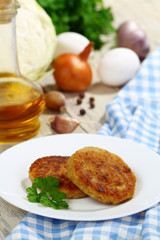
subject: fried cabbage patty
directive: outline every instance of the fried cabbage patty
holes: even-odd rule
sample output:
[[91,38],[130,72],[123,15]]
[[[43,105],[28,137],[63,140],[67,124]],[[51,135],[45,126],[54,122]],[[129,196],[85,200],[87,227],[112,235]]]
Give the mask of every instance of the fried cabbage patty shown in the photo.
[[60,180],[59,187],[59,191],[66,193],[67,196],[65,197],[74,199],[78,198],[82,198],[86,196],[86,194],[84,193],[76,186],[70,181],[67,175],[67,161],[69,157],[65,156],[47,156],[38,159],[32,163],[29,169],[29,177],[31,180],[33,182],[35,178],[40,177],[40,176],[44,178],[48,176],[56,177]]
[[100,148],[94,147],[86,147],[77,151],[68,159],[67,164],[67,168],[68,178],[79,188],[85,193],[91,197],[101,202],[109,204],[118,204],[123,202],[132,198],[135,192],[136,178],[134,174],[127,164],[118,156],[106,150]]

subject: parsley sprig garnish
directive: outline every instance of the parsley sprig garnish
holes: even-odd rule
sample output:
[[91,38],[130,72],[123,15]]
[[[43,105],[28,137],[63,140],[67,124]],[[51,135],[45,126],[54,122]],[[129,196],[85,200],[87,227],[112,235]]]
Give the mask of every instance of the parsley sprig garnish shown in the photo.
[[[58,178],[50,176],[45,177],[47,178],[39,177],[35,178],[33,183],[31,187],[28,187],[26,190],[28,193],[27,197],[30,202],[40,203],[45,206],[47,207],[51,207],[55,209],[68,209],[68,204],[64,199],[66,198],[66,194],[62,192],[58,191],[59,187],[60,180]],[[40,189],[40,193],[39,191]]]

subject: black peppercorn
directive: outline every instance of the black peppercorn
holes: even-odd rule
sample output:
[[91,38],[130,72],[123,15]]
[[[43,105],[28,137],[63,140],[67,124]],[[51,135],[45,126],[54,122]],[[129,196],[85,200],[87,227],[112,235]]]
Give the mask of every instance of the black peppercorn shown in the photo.
[[80,93],[79,96],[82,100],[85,96],[85,94],[84,93]]
[[82,101],[79,97],[77,100],[77,104],[79,105],[83,102]]
[[80,109],[80,115],[84,115],[86,112],[84,109]]
[[95,104],[92,102],[90,102],[90,107],[91,109],[95,107]]
[[90,97],[89,100],[90,104],[92,101],[93,103],[95,99],[93,98],[95,97]]

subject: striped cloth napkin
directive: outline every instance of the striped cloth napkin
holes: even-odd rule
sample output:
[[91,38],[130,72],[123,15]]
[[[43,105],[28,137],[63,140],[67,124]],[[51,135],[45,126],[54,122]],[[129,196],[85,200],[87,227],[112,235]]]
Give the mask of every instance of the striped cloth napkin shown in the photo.
[[[159,47],[151,54],[150,54],[142,64],[140,69],[134,78],[126,84],[114,98],[106,107],[107,115],[107,121],[98,133],[118,137],[131,139],[137,142],[143,143],[156,152],[160,153],[160,73],[160,47]],[[8,236],[6,239],[9,240],[13,239],[17,240],[21,239],[32,240],[42,239],[67,240],[117,240],[131,239],[156,240],[160,240],[160,204],[158,204],[145,211],[129,216],[111,220],[87,222],[80,221],[79,222],[53,219],[32,214],[28,214]]]

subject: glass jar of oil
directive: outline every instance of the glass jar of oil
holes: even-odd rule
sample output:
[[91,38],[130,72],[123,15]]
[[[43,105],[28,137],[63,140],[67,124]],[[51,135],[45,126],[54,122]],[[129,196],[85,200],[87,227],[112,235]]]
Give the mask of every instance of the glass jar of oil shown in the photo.
[[16,0],[0,0],[0,143],[18,142],[26,140],[36,135],[40,127],[39,116],[43,110],[45,104],[44,99],[43,92],[39,84],[23,77],[20,72],[18,62],[17,55],[16,40],[15,19],[17,11],[18,4]]

